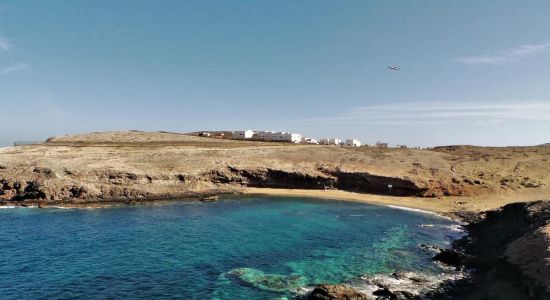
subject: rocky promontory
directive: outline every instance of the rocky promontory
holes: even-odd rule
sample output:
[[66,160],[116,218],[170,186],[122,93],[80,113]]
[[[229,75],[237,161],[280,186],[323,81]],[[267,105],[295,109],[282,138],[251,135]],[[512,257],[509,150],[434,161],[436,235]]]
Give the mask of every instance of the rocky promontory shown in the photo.
[[[364,277],[358,285],[358,290],[346,285],[318,285],[310,294],[309,299],[465,299],[498,299],[507,300],[550,299],[550,201],[537,201],[528,203],[516,203],[507,205],[497,210],[483,212],[478,220],[466,225],[467,235],[456,241],[451,249],[440,249],[426,245],[421,246],[435,251],[434,260],[464,272],[462,276],[445,280],[441,278],[428,278],[412,273],[397,272],[388,276]],[[363,284],[376,287],[370,294],[360,291]]]
[[454,265],[471,271],[470,276],[466,279],[455,282],[451,285],[446,286],[443,293],[435,295],[439,298],[466,299],[550,299],[550,242],[548,231],[550,224],[550,201],[538,201],[527,203],[515,203],[507,205],[499,209],[486,212],[482,220],[466,226],[468,235],[454,243],[453,249],[463,257]]

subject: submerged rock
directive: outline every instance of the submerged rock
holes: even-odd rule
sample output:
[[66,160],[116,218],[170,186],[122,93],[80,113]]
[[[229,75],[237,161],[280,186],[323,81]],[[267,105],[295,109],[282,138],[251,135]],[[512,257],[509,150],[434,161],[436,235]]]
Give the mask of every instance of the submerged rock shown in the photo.
[[315,287],[313,291],[308,295],[307,300],[330,300],[334,299],[357,300],[364,300],[373,299],[365,294],[345,285],[338,285],[322,284]]
[[306,283],[305,277],[296,274],[292,274],[287,276],[278,274],[267,274],[259,270],[251,268],[239,268],[229,271],[227,274],[233,277],[236,277],[246,283],[263,290],[278,292],[282,292],[294,290],[305,285]]

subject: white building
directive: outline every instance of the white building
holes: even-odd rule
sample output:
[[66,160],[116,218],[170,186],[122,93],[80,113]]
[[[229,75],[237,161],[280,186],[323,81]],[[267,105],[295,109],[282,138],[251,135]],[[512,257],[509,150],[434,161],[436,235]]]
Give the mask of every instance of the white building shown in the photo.
[[236,131],[232,132],[232,138],[235,139],[250,139],[253,137],[254,133],[254,131],[252,130],[247,130],[243,131]]
[[266,141],[274,141],[285,142],[300,143],[302,139],[302,135],[297,133],[284,132],[266,131],[258,131],[254,133],[253,138],[254,139]]
[[322,139],[318,142],[321,144],[326,145],[338,145],[342,144],[342,141],[340,139],[336,138],[332,139]]
[[244,131],[236,131],[232,133],[232,139],[250,139],[264,141],[285,142],[300,143],[302,139],[302,135],[297,133],[284,132],[266,131],[259,131],[248,130]]
[[317,139],[309,138],[304,138],[302,142],[303,142],[307,144],[319,144],[319,141],[315,140]]
[[361,146],[361,142],[359,140],[353,139],[347,139],[345,143],[345,145],[350,146],[359,147]]
[[294,143],[300,143],[302,139],[302,135],[300,134],[294,133],[290,133],[289,136],[291,142]]

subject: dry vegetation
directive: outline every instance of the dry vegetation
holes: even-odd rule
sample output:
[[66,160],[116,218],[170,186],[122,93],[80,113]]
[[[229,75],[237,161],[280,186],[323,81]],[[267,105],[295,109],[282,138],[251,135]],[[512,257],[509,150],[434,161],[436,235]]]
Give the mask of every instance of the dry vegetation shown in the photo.
[[530,200],[550,196],[550,147],[528,147],[486,148],[469,146],[438,148],[432,150],[359,148],[222,140],[162,132],[123,131],[94,133],[81,135],[55,137],[42,144],[0,149],[0,197],[6,205],[14,200],[22,201],[75,202],[178,197],[196,193],[241,191],[245,186],[310,189],[340,189],[368,194],[387,195],[387,184],[394,184],[394,193],[432,201],[440,201],[469,209],[483,208],[483,202],[497,201]]

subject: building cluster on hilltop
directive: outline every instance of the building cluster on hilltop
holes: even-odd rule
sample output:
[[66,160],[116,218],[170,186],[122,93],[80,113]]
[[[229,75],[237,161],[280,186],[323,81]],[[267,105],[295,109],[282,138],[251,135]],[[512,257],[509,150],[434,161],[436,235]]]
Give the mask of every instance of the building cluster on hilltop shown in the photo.
[[247,130],[243,131],[236,131],[232,132],[232,139],[239,139],[243,140],[247,139],[252,140],[268,141],[279,142],[285,142],[298,143],[302,142],[303,138],[301,134],[295,133],[286,132],[266,131],[260,131]]
[[233,139],[246,140],[256,140],[263,141],[282,142],[301,143],[310,144],[333,145],[341,145],[359,147],[363,145],[359,140],[355,139],[348,139],[344,141],[338,138],[324,139],[316,140],[316,139],[304,137],[302,134],[296,133],[285,132],[269,131],[263,131],[245,130],[243,131],[233,131],[231,136]]
[[[370,146],[378,148],[387,148],[389,147],[388,143],[379,141],[372,145],[365,144],[357,139],[348,139],[344,140],[337,138],[322,138],[318,140],[312,138],[306,137],[299,133],[295,133],[280,131],[257,131],[249,129],[250,130],[234,131],[213,131],[195,132],[194,134],[199,136],[224,139],[247,140],[255,141],[278,142],[324,145],[346,146],[353,147],[363,147]],[[398,148],[407,148],[407,145],[397,145]],[[425,149],[421,147],[414,147],[414,149]]]

